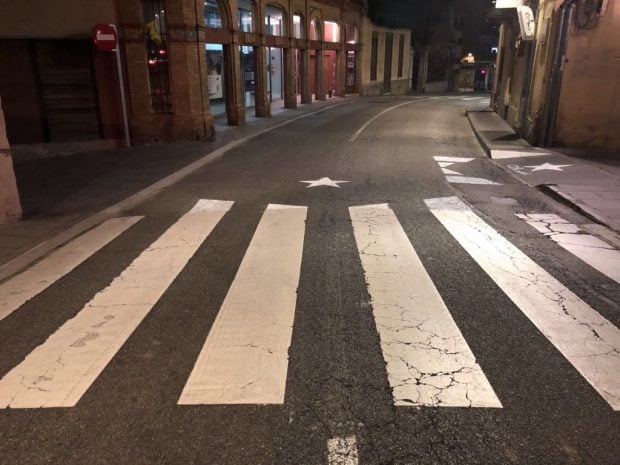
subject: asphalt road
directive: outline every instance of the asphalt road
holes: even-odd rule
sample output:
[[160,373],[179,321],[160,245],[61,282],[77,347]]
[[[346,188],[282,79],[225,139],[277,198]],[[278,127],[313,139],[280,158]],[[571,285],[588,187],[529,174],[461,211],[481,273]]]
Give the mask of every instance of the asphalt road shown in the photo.
[[[72,408],[0,408],[0,464],[5,465],[163,464],[268,465],[360,464],[365,465],[505,465],[616,465],[620,456],[620,415],[613,408],[430,211],[424,200],[457,196],[485,222],[614,326],[620,327],[620,285],[582,261],[514,215],[518,213],[554,213],[577,225],[591,222],[512,178],[485,158],[463,113],[466,108],[485,106],[485,96],[432,98],[366,98],[295,122],[251,141],[127,214],[145,217],[74,269],[0,321],[0,377],[5,377],[79,312],[202,198],[235,202],[131,334]],[[349,207],[388,203],[500,403],[502,408],[419,405],[396,405],[372,304],[379,294],[371,296],[352,224]],[[259,403],[178,405],[180,396],[269,204],[306,206],[307,212],[283,403]],[[498,185],[448,183],[435,156],[474,158],[445,167],[461,176],[490,180]],[[345,182],[336,187],[311,187],[301,182],[324,178]],[[407,103],[373,120],[352,143],[351,137],[375,115],[400,103]],[[261,305],[266,297],[259,292],[248,297]],[[618,383],[619,372],[610,374]]]

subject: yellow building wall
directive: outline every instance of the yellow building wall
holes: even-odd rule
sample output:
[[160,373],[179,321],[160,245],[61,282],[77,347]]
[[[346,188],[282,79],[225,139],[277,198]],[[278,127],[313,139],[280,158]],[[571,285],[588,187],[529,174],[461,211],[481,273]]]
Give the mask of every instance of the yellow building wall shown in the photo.
[[[406,94],[410,89],[411,78],[410,74],[411,66],[411,31],[404,29],[394,29],[386,28],[374,25],[368,18],[364,18],[362,32],[363,53],[362,62],[362,95],[380,95],[383,93],[385,61],[386,33],[393,33],[392,58],[391,81],[391,94]],[[371,70],[372,37],[374,31],[378,32],[377,77],[374,81],[370,79]],[[403,76],[398,78],[399,42],[401,33],[404,35],[403,66]]]
[[572,25],[569,37],[567,56],[563,77],[556,134],[558,140],[562,145],[620,150],[620,1],[610,0],[604,15],[600,19],[598,26],[591,30],[581,30]]

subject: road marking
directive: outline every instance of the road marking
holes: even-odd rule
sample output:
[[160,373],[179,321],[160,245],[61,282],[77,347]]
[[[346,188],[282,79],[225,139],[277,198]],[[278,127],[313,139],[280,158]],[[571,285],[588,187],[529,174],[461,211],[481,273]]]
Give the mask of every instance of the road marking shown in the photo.
[[620,409],[620,331],[613,325],[498,233],[473,212],[469,207],[456,197],[425,200],[430,210],[452,235],[513,302],[616,411]]
[[328,465],[358,465],[359,463],[357,447],[357,441],[355,436],[349,436],[347,437],[338,437],[329,439],[327,444],[328,454]]
[[538,231],[549,237],[565,249],[582,260],[589,265],[620,284],[620,252],[610,245],[596,237],[592,235],[581,233],[581,228],[554,214],[532,214],[516,214],[516,216],[524,220]]
[[70,407],[74,406],[157,302],[234,202],[201,200],[147,249],[105,289],[101,291],[72,319],[68,321],[45,342],[28,355],[25,360],[0,380],[0,408]]
[[461,157],[447,156],[433,156],[434,160],[438,162],[459,163],[465,163],[474,160],[474,158]]
[[544,163],[540,165],[536,165],[524,166],[524,168],[531,168],[531,172],[542,171],[546,170],[551,171],[557,171],[564,172],[563,168],[570,167],[574,165],[557,165],[549,163]]
[[438,162],[438,164],[441,168],[445,168],[449,166],[454,165],[454,162]]
[[446,180],[451,183],[469,184],[484,185],[502,185],[499,183],[482,178],[473,177],[457,176],[446,176]]
[[349,208],[358,249],[364,270],[388,375],[395,405],[416,405],[462,407],[502,407],[500,403],[437,290],[392,210],[384,204]]
[[382,111],[376,115],[359,128],[351,137],[348,142],[355,142],[365,129],[377,119],[387,113],[395,109],[403,106],[412,104],[424,101],[430,100],[430,98],[424,98],[410,101],[399,104]]
[[307,188],[311,188],[315,187],[324,186],[340,188],[339,183],[349,183],[350,181],[337,180],[333,180],[328,177],[324,177],[317,180],[303,181],[299,182],[308,184]]
[[501,159],[516,158],[529,157],[544,156],[551,155],[551,153],[547,151],[543,151],[519,150],[502,150],[494,149],[490,151],[492,159]]
[[91,230],[85,233],[51,254],[30,268],[6,282],[0,285],[0,321],[5,318],[25,303],[56,282],[143,218],[141,215],[132,217],[112,218]]
[[291,342],[302,256],[307,212],[307,207],[269,205],[262,218],[188,380],[177,403],[186,405],[199,404],[282,404],[284,400],[288,365],[288,352]]
[[449,175],[462,176],[462,174],[453,170],[446,168],[442,168],[442,173],[446,175]]

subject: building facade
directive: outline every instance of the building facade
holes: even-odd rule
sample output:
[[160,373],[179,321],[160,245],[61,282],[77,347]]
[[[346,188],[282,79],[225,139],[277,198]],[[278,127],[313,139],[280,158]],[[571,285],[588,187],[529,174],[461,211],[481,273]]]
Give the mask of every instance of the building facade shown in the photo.
[[[504,8],[497,10],[501,22],[499,52],[492,104],[496,112],[501,116],[520,134],[535,145],[548,146],[552,145],[620,151],[620,44],[620,2],[611,0],[539,0],[541,1],[503,1]],[[529,7],[534,17],[534,30],[530,40],[523,35],[517,12],[519,6]]]
[[[124,122],[121,88],[126,96],[126,113],[131,144],[184,140],[207,140],[213,136],[216,118],[230,125],[244,125],[248,116],[269,117],[275,110],[351,94],[403,94],[410,89],[411,38],[408,30],[392,30],[375,26],[367,18],[366,0],[96,0],[28,1],[0,0],[0,86],[8,144],[0,170],[0,179],[13,178],[10,154],[16,163],[36,157],[123,146]],[[119,39],[122,80],[119,76],[115,53],[98,49],[91,38],[95,24],[115,24]],[[8,203],[0,198],[0,208],[8,212]],[[10,216],[14,218],[16,209],[12,203]]]

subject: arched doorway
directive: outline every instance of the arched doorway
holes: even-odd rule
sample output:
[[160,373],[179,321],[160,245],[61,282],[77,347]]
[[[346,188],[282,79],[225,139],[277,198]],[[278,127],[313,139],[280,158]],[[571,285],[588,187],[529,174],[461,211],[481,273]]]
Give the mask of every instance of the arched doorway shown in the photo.
[[[283,39],[271,39],[265,48],[267,96],[272,108],[284,108],[285,88],[284,57]],[[264,35],[276,38],[281,38],[286,37],[287,33],[286,20],[286,13],[282,7],[270,5],[266,5],[264,9]]]
[[[327,94],[330,98],[337,94],[338,86],[338,52],[334,49],[325,49],[323,52],[323,92]],[[339,44],[340,40],[340,25],[335,21],[330,21],[326,20],[323,24],[324,32],[323,39],[326,44]]]
[[310,91],[313,100],[319,99],[318,92],[318,87],[323,87],[318,85],[319,81],[323,79],[320,73],[319,60],[320,47],[321,49],[320,41],[322,36],[321,31],[320,22],[318,18],[313,18],[310,22],[308,33],[308,38],[310,42],[308,78]]
[[222,0],[204,0],[204,24],[206,28],[206,40],[205,47],[207,70],[207,82],[211,112],[215,118],[224,120],[230,125],[237,125],[241,123],[239,115],[235,104],[236,100],[236,74],[233,69],[234,63],[231,51],[231,39],[230,35],[231,25],[231,16],[226,2]]

